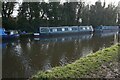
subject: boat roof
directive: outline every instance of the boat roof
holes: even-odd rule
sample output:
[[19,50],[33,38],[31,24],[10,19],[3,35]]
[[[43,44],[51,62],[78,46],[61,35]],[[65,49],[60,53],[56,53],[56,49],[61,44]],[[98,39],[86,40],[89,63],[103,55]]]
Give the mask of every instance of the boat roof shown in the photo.
[[42,28],[69,28],[80,27],[93,27],[91,26],[60,26],[58,27],[39,27]]

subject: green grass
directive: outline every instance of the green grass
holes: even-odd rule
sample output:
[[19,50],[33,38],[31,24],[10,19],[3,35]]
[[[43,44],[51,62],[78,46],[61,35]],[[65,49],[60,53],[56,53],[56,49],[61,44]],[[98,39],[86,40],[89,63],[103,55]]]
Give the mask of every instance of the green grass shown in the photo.
[[115,44],[117,45],[114,45],[108,48],[106,48],[102,50],[98,51],[95,53],[90,54],[85,57],[81,58],[77,60],[71,64],[67,64],[66,66],[62,67],[61,66],[59,67],[52,68],[51,70],[45,71],[40,71],[35,75],[31,77],[33,78],[30,78],[34,80],[41,79],[46,79],[61,78],[67,78],[65,79],[72,78],[84,78],[84,75],[88,74],[95,70],[96,70],[103,64],[114,60],[118,58],[119,53],[117,52],[119,51],[118,48],[120,48],[120,44]]

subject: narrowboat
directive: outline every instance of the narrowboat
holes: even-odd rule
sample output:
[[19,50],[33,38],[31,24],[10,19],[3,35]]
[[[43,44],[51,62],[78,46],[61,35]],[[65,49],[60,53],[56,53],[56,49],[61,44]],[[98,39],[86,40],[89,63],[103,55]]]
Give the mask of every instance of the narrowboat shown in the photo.
[[98,26],[95,28],[95,32],[118,32],[119,30],[119,26]]
[[8,39],[15,38],[19,37],[19,35],[17,31],[13,30],[5,31],[5,29],[4,28],[0,28],[0,35],[2,38],[3,39]]
[[61,27],[40,27],[39,29],[39,33],[35,33],[34,36],[53,36],[64,35],[62,34],[66,35],[65,34],[69,35],[70,34],[83,33],[89,33],[93,32],[93,27],[91,26],[69,26],[71,27],[67,26],[63,26]]

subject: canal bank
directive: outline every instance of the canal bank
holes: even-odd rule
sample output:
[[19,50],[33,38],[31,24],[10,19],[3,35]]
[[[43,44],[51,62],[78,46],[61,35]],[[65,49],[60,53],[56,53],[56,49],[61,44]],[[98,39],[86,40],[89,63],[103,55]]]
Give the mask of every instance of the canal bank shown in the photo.
[[106,76],[97,76],[99,75],[101,74],[96,75],[98,74],[96,74],[97,71],[97,73],[101,72],[102,75],[105,75],[105,73],[107,73],[103,71],[107,71],[108,68],[110,68],[114,70],[113,72],[116,71],[115,77],[114,75],[112,78],[118,77],[120,77],[116,75],[119,75],[119,70],[115,69],[115,65],[117,68],[117,66],[119,62],[118,63],[118,59],[119,51],[118,53],[120,46],[120,44],[115,44],[117,45],[114,45],[108,48],[106,48],[102,50],[95,52],[97,53],[92,53],[88,55],[85,57],[81,58],[78,60],[77,60],[71,64],[69,64],[63,67],[57,67],[50,69],[52,70],[42,71],[38,72],[36,75],[32,76],[32,79],[35,80],[33,79],[43,78],[41,79],[46,78],[50,79],[53,78],[84,78],[89,77],[87,78],[94,77],[94,78],[98,77],[96,78],[101,77],[105,77],[103,78],[111,77],[111,76],[107,75],[111,73],[108,72],[108,74],[106,74]]

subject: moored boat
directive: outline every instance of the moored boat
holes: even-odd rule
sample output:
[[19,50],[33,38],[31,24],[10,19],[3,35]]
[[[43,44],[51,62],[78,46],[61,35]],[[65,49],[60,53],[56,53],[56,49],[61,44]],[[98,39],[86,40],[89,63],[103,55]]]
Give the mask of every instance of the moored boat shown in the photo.
[[119,26],[98,26],[95,28],[95,32],[118,32],[119,30]]
[[64,35],[62,34],[66,35],[67,33],[67,35],[71,34],[82,33],[89,33],[93,32],[93,27],[91,26],[69,26],[71,27],[67,26],[64,26],[60,27],[40,27],[39,29],[39,33],[36,34],[35,32],[34,36],[53,36]]
[[4,37],[8,35],[5,33],[5,29],[4,29],[0,27],[0,37]]
[[5,31],[5,29],[4,28],[0,28],[0,35],[2,38],[3,39],[9,39],[14,38],[18,38],[19,36],[18,32],[14,30]]

